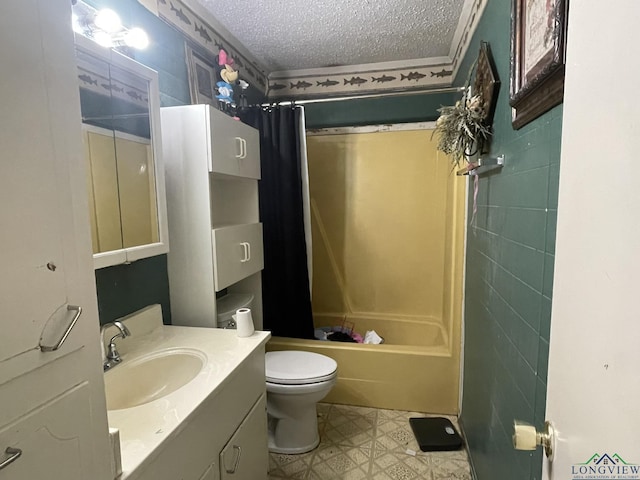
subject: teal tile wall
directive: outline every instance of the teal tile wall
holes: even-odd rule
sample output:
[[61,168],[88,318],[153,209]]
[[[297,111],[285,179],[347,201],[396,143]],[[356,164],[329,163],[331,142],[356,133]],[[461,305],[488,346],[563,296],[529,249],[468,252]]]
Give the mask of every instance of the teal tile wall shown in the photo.
[[[190,94],[185,54],[185,37],[179,32],[151,13],[135,0],[91,0],[87,2],[97,8],[106,7],[114,9],[120,16],[125,26],[141,26],[150,37],[150,45],[146,50],[134,52],[134,59],[158,72],[161,106],[170,106],[190,104]],[[96,278],[100,323],[106,323],[153,303],[161,303],[165,323],[171,323],[167,266],[167,255],[140,260],[128,265],[122,265],[96,270]],[[263,96],[259,91],[251,87],[248,92],[249,103],[262,103]]]
[[[467,243],[465,298],[465,330],[462,422],[478,480],[533,480],[541,477],[541,453],[519,452],[512,449],[512,420],[518,419],[541,425],[544,420],[554,255],[562,108],[558,106],[518,131],[512,130],[509,104],[510,0],[490,0],[460,70],[458,82],[464,82],[469,67],[477,55],[481,40],[489,42],[502,83],[496,111],[491,155],[505,154],[506,164],[502,170],[479,178],[476,221],[468,228]],[[472,208],[473,188],[470,184],[470,208]]]

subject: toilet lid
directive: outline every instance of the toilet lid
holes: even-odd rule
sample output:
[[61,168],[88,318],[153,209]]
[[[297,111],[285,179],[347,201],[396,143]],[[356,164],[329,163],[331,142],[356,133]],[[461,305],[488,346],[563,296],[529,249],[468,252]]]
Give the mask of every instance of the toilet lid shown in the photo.
[[323,355],[309,352],[299,351],[276,351],[266,353],[266,381],[272,383],[293,385],[294,384],[300,384],[315,383],[327,380],[335,376],[337,368],[337,363],[332,359]]

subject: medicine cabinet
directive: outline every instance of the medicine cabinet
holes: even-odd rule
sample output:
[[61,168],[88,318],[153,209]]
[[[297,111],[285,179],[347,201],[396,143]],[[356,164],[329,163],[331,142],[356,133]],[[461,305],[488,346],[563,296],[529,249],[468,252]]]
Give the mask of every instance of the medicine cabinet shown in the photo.
[[84,37],[76,34],[76,53],[81,104],[82,121],[94,263],[96,269],[125,263],[169,252],[163,165],[162,161],[158,77],[156,72],[111,49],[104,48]]

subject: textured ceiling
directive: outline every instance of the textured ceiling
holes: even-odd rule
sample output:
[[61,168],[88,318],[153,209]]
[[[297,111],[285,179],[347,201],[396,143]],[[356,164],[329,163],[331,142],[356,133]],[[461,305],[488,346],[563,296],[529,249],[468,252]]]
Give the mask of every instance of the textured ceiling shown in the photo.
[[448,56],[465,0],[224,0],[196,0],[203,6],[258,59],[271,71],[295,70]]

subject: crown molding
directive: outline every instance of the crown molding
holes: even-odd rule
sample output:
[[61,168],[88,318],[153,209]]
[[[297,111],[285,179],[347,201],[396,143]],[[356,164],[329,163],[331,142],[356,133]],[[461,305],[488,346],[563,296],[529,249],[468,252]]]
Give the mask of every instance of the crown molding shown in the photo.
[[356,65],[299,70],[279,71],[270,73],[268,77],[267,98],[273,100],[314,98],[319,97],[367,94],[405,90],[427,90],[435,88],[452,86],[460,64],[469,46],[479,20],[489,0],[466,0],[452,41],[449,56]]
[[394,61],[362,64],[336,66],[307,69],[292,70],[274,71],[269,74],[269,79],[278,79],[302,76],[344,75],[391,70],[403,70],[409,68],[416,68],[447,65],[452,62],[448,56],[430,58]]

